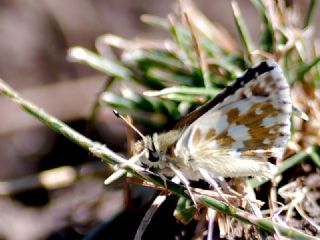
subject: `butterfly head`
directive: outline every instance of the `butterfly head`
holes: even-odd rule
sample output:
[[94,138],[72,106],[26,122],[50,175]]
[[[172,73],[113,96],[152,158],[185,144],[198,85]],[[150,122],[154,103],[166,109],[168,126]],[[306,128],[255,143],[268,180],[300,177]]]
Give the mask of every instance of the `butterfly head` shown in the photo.
[[141,141],[138,141],[135,145],[135,154],[139,154],[143,152],[141,159],[140,158],[141,163],[147,167],[158,168],[164,168],[165,166],[165,157],[161,152],[158,140],[158,135],[156,134],[151,135],[153,136],[148,136],[144,137]]

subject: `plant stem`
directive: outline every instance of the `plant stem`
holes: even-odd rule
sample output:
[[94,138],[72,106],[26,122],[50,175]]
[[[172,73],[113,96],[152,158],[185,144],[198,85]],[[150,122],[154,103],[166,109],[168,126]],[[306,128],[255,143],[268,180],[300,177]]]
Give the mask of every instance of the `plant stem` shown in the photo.
[[314,16],[314,13],[316,9],[316,5],[318,1],[319,0],[311,0],[308,10],[308,11],[305,18],[304,24],[304,28],[308,27],[311,21]]
[[244,46],[245,51],[250,62],[253,63],[253,61],[251,53],[254,48],[253,43],[246,24],[242,15],[239,7],[237,2],[233,0],[232,2],[231,0],[231,4],[233,11],[234,20],[236,24],[238,32],[239,32],[241,40]]

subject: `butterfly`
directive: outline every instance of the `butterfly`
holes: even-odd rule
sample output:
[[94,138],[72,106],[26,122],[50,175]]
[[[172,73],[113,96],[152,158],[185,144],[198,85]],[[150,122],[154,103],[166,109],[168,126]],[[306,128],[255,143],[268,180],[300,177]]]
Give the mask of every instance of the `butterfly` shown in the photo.
[[174,176],[177,172],[190,180],[196,180],[220,177],[230,177],[257,176],[271,178],[277,173],[277,167],[273,164],[277,159],[282,158],[286,144],[290,136],[290,119],[292,108],[289,85],[282,71],[273,59],[269,59],[249,69],[221,92],[212,99],[180,120],[172,130],[162,133],[155,133],[142,139],[135,144],[135,153],[143,153],[141,159],[142,164],[157,172],[166,176]]

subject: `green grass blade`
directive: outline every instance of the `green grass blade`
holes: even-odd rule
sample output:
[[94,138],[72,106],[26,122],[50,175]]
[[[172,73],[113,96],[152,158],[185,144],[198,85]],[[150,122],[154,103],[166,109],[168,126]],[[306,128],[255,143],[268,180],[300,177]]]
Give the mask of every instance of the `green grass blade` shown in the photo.
[[318,2],[318,0],[311,0],[306,16],[304,22],[304,28],[308,27],[310,24],[314,15],[316,8],[316,6]]
[[250,62],[253,63],[251,52],[256,48],[253,46],[253,42],[250,35],[249,31],[242,15],[239,7],[236,1],[232,0],[234,1],[231,1],[233,12],[234,19],[242,42],[245,50],[245,52]]
[[261,35],[261,47],[263,51],[271,53],[275,50],[275,46],[276,42],[274,34],[275,34],[275,29],[274,29],[271,21],[268,15],[268,12],[264,4],[264,3],[259,0],[251,0],[251,2],[255,7],[262,17],[263,21],[263,31]]
[[189,87],[182,86],[180,87],[175,87],[165,88],[159,91],[148,91],[144,92],[145,95],[150,96],[161,96],[169,94],[182,94],[189,95],[206,96],[213,97],[217,95],[222,90],[214,88],[209,89],[205,88]]
[[79,62],[83,62],[87,64],[95,69],[104,73],[107,75],[115,77],[121,79],[127,79],[131,78],[131,74],[130,70],[123,66],[123,65],[112,60],[107,59],[82,47],[74,47],[69,50],[69,54],[68,55],[71,60]]

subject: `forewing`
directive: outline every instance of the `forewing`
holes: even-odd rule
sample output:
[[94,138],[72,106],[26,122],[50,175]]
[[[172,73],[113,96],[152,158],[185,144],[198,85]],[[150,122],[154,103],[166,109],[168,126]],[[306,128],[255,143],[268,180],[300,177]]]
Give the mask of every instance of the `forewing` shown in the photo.
[[240,77],[232,84],[228,86],[219,94],[208,102],[187,115],[176,124],[175,129],[185,128],[185,127],[189,126],[196,120],[205,113],[220,103],[224,102],[227,98],[235,94],[238,89],[245,85],[253,79],[257,77],[274,69],[275,63],[269,60],[264,62],[263,62],[256,67],[250,68]]
[[[238,79],[224,91],[219,96],[222,101],[216,102],[214,106],[202,115],[187,128],[176,145],[175,154],[179,156],[184,156],[184,159],[199,160],[207,165],[219,163],[222,159],[226,159],[220,163],[225,165],[233,171],[232,177],[237,175],[237,169],[242,161],[245,165],[247,159],[250,163],[259,162],[264,162],[282,157],[286,143],[290,135],[290,127],[291,103],[289,87],[287,82],[283,74],[277,64],[273,60],[269,60],[248,71],[255,72],[251,79],[245,78],[246,74],[242,77]],[[252,174],[244,173],[239,170],[238,176],[253,175],[258,175],[253,173]],[[234,166],[230,165],[229,160],[233,159]],[[262,67],[270,70],[261,71]]]

